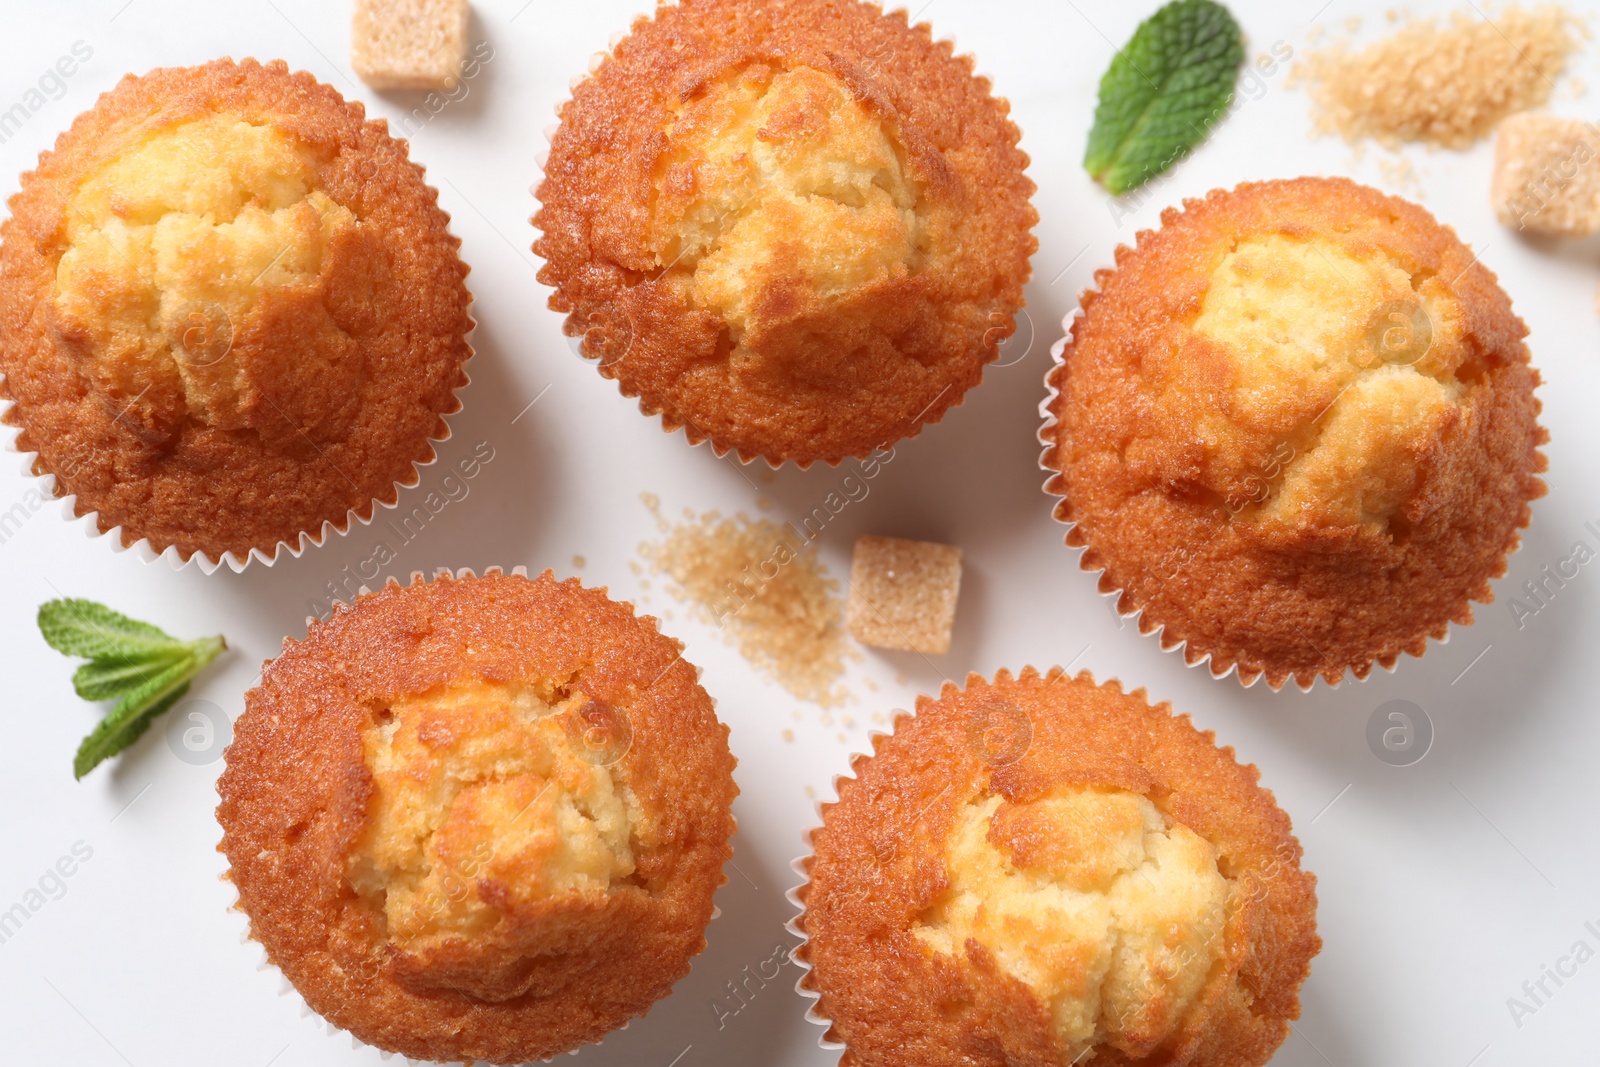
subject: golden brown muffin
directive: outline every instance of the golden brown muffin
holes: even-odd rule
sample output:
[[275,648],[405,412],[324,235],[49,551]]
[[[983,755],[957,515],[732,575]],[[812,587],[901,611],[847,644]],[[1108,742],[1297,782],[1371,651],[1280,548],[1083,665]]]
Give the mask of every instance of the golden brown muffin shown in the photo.
[[430,458],[466,375],[469,293],[447,217],[402,143],[331,88],[281,63],[220,61],[126,77],[74,123],[22,181],[0,235],[0,363],[20,450],[37,452],[34,473],[55,475],[57,495],[75,495],[78,515],[96,512],[102,532],[121,526],[123,543],[240,559],[321,537],[326,522],[343,531],[352,510],[364,519]]
[[677,643],[602,592],[544,575],[534,580],[492,571],[481,578],[440,578],[363,596],[285,647],[246,699],[218,786],[223,851],[253,936],[313,1009],[367,1043],[420,1059],[509,1063],[546,1058],[601,1039],[665,995],[701,950],[734,825],[729,807],[736,793],[726,731]]
[[948,43],[934,43],[928,28],[855,0],[804,0],[778,5],[751,0],[682,0],[640,20],[563,107],[538,195],[540,280],[557,288],[550,301],[601,371],[672,432],[682,426],[693,444],[709,438],[716,452],[807,464],[861,456],[937,421],[974,384],[1013,328],[1035,243],[1027,164],[1008,106]]
[[1291,676],[1308,688],[1319,674],[1335,685],[1347,669],[1364,679],[1375,661],[1390,669],[1401,652],[1422,656],[1427,640],[1473,618],[1469,600],[1487,601],[1543,487],[1537,383],[1523,339],[1527,332],[1495,278],[1455,236],[1420,207],[1343,179],[1306,178],[1241,185],[1164,212],[1161,227],[1116,252],[1116,269],[1098,272],[1051,383],[1043,465],[1056,473],[1046,484],[1087,570],[1102,570],[1100,590],[1121,592],[1118,608],[1197,664],[1208,657],[1218,678],[1236,666],[1245,685],[1263,674],[1275,689]]
[[819,995],[816,1012],[831,1023],[827,1036],[847,1045],[841,1067],[1101,1067],[1137,1064],[1249,1067],[1267,1062],[1299,1013],[1298,991],[1321,944],[1315,930],[1315,878],[1300,869],[1301,848],[1254,766],[1243,766],[1185,717],[1088,676],[1025,669],[1017,679],[1002,670],[991,684],[972,674],[964,691],[948,682],[937,700],[925,697],[838,782],[839,800],[823,808],[796,925],[807,939],[797,954],[811,969],[802,986]]

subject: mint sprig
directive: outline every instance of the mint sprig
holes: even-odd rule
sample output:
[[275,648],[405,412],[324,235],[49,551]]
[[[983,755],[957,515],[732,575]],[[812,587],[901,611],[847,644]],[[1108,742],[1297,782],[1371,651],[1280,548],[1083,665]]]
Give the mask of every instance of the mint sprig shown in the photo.
[[92,701],[114,700],[115,706],[81,744],[74,761],[75,778],[80,779],[101,762],[127,748],[147,730],[153,720],[171,708],[188,691],[192,679],[228,646],[221,635],[186,641],[175,639],[155,626],[126,617],[92,600],[71,598],[49,601],[39,608],[37,622],[45,641],[60,653],[88,659],[73,675],[74,689],[81,698]]
[[1212,0],[1173,0],[1142,23],[1101,80],[1097,107],[1083,164],[1091,176],[1119,196],[1171,167],[1204,139],[1230,103],[1244,55],[1241,29],[1227,9]]

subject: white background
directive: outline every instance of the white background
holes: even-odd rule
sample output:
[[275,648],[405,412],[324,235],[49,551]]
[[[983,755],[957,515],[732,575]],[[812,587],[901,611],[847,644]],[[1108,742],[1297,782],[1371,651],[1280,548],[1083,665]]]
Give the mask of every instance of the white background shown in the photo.
[[[1600,869],[1593,830],[1600,728],[1593,703],[1600,564],[1591,564],[1519,629],[1509,597],[1600,524],[1598,244],[1529,243],[1496,224],[1487,200],[1491,152],[1409,152],[1432,210],[1483,255],[1530,326],[1551,442],[1551,491],[1480,621],[1392,673],[1305,694],[1212,680],[1117,618],[1065,547],[1040,486],[1037,406],[1060,320],[1115,248],[1181,198],[1251,178],[1342,173],[1397,192],[1383,151],[1308,138],[1308,101],[1281,70],[1140,206],[1121,217],[1078,165],[1100,73],[1153,3],[928,1],[920,14],[991,74],[1024,132],[1042,220],[1026,319],[999,367],[941,423],[901,446],[863,499],[827,528],[820,552],[838,575],[858,533],[938,539],[964,548],[966,567],[953,651],[937,659],[870,651],[851,668],[849,722],[796,702],[628,565],[657,530],[638,496],[656,492],[669,515],[718,508],[797,520],[839,484],[846,470],[744,469],[665,434],[572,352],[535,276],[530,189],[554,110],[595,52],[647,5],[639,0],[480,0],[470,32],[495,52],[469,93],[415,133],[412,144],[464,244],[479,325],[464,408],[441,455],[449,465],[487,441],[496,458],[384,574],[499,564],[572,573],[672,618],[731,732],[742,787],[735,858],[705,953],[668,999],[578,1064],[826,1064],[789,967],[719,1029],[716,1001],[728,982],[788,943],[790,867],[821,798],[881,714],[970,671],[1070,663],[1168,700],[1254,764],[1291,817],[1318,881],[1323,949],[1303,990],[1304,1014],[1274,1064],[1308,1066],[1593,1063],[1600,1054],[1600,959],[1588,962],[1518,1027],[1506,1002],[1581,939],[1600,950]],[[221,872],[213,783],[223,764],[180,761],[159,725],[129,754],[74,783],[70,756],[99,713],[70,694],[70,663],[46,648],[33,626],[36,605],[57,595],[92,596],[186,636],[225,632],[232,648],[191,692],[236,717],[259,671],[343,568],[369,557],[380,532],[367,528],[297,559],[209,575],[119,553],[49,503],[0,544],[0,621],[6,665],[0,911],[21,900],[78,841],[93,854],[0,950],[0,1060],[81,1064],[377,1064],[380,1054],[325,1031],[246,943]],[[419,94],[377,94],[354,80],[348,62],[348,3],[312,0],[11,2],[0,41],[0,110],[18,101],[79,40],[93,57],[0,148],[0,174],[16,174],[122,74],[228,55],[286,59],[392,119],[419,105]],[[1334,32],[1366,9],[1372,33],[1390,0],[1233,0],[1255,56],[1277,40],[1304,54],[1312,20]],[[1406,769],[1380,763],[1364,740],[1369,716],[1392,698],[1419,704],[1437,729],[1431,752]],[[14,450],[0,472],[0,512],[37,487]],[[1564,81],[1551,106],[1572,115],[1591,107]],[[1575,61],[1580,78],[1596,79],[1593,45]]]

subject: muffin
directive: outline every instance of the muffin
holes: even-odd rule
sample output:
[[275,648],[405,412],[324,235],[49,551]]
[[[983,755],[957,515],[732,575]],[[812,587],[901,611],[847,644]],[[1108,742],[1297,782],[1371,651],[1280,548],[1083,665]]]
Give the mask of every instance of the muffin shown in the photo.
[[939,420],[974,385],[1013,329],[1034,248],[1030,182],[1008,106],[948,43],[934,43],[928,28],[855,0],[682,0],[636,22],[562,108],[538,194],[540,280],[556,289],[549,302],[590,358],[669,433],[682,427],[692,444],[708,439],[717,453],[800,465],[866,455]]
[[285,647],[246,699],[218,786],[221,845],[253,936],[313,1010],[372,1046],[425,1060],[514,1063],[550,1057],[600,1039],[665,996],[701,950],[734,825],[729,807],[736,793],[726,732],[678,643],[658,633],[654,620],[577,583],[490,572],[481,578],[443,576],[363,596]]
[[1391,669],[1402,652],[1418,656],[1453,623],[1471,623],[1471,600],[1487,602],[1543,488],[1537,373],[1530,365],[1525,328],[1493,275],[1453,233],[1418,206],[1342,179],[1303,178],[1241,185],[1164,212],[1161,227],[1116,252],[1116,268],[1099,271],[1049,382],[1043,460],[1068,538],[1124,614],[1140,613],[1140,628],[1221,677],[1234,668],[1245,685],[1264,675],[1271,686],[1367,676],[1375,662]]
[[456,410],[471,324],[459,244],[405,145],[331,88],[279,63],[221,61],[127,77],[71,125],[9,201],[12,215],[0,228],[0,367],[20,450],[35,453],[34,473],[54,475],[56,495],[74,497],[77,515],[96,513],[102,533],[120,527],[122,543],[241,561],[346,528],[351,513],[366,521],[375,501],[391,504],[446,435],[444,416]]
[[800,988],[819,998],[815,1011],[844,1046],[842,1067],[1107,1067],[1137,1064],[1244,1067],[1267,1063],[1299,1013],[1298,991],[1321,944],[1315,930],[1315,877],[1300,870],[1301,848],[1257,772],[1169,709],[1089,677],[1026,669],[1016,679],[1002,670],[991,684],[972,674],[964,690],[948,682],[937,700],[925,697],[838,782],[838,802],[824,806],[798,901],[799,960],[811,968]]

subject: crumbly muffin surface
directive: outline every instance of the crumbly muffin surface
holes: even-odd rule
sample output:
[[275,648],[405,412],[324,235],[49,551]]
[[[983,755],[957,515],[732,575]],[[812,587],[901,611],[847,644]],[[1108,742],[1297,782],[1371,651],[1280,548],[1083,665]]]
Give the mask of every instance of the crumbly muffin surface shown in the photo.
[[443,436],[469,352],[466,274],[445,216],[403,145],[332,89],[279,63],[221,61],[127,77],[75,122],[23,181],[0,233],[0,368],[20,448],[37,453],[36,473],[55,475],[58,495],[74,494],[79,515],[96,511],[102,531],[121,526],[123,541],[217,558],[298,545],[394,497]]
[[968,938],[977,942],[1003,972],[1025,985],[1048,1009],[1054,1035],[1070,1063],[1096,1041],[1133,1056],[1146,1055],[1168,1037],[1193,1002],[1222,949],[1229,886],[1217,869],[1215,848],[1186,827],[1174,823],[1145,797],[1125,790],[1057,788],[1034,800],[1016,804],[999,795],[981,796],[961,810],[946,842],[945,862],[951,887],[912,929],[925,945],[957,961],[966,957]]
[[1169,709],[1089,678],[1028,669],[925,697],[857,762],[815,832],[799,926],[808,939],[798,953],[813,969],[804,979],[850,1067],[988,1067],[1161,1064],[1226,1067],[1266,1063],[1299,1012],[1298,990],[1321,943],[1315,932],[1315,878],[1300,869],[1300,846],[1257,774]]
[[416,1058],[514,1063],[544,1058],[599,1040],[666,994],[701,949],[732,833],[733,764],[723,728],[676,643],[603,593],[545,575],[533,580],[493,572],[481,578],[442,578],[365,596],[286,648],[247,697],[218,787],[224,852],[253,936],[313,1009],[367,1043]]
[[[631,840],[644,826],[629,814],[639,803],[607,763],[624,751],[584,744],[591,725],[583,715],[610,716],[604,705],[543,678],[534,684],[506,685],[473,681],[391,701],[362,728],[364,761],[377,789],[371,819],[347,859],[346,881],[384,915],[388,944],[407,961],[408,984],[455,989],[487,1002],[508,1000],[529,990],[531,976],[517,947],[538,940],[542,903],[580,899],[598,904],[634,872]],[[458,945],[466,941],[482,966],[469,974]]]
[[[90,172],[67,201],[65,245],[56,267],[55,313],[61,334],[80,341],[91,380],[102,394],[126,405],[120,417],[155,438],[170,439],[187,417],[224,430],[270,425],[258,395],[270,382],[269,369],[232,344],[233,322],[243,326],[270,289],[282,293],[319,289],[324,259],[334,258],[334,246],[363,239],[356,216],[318,189],[315,168],[291,137],[269,125],[255,125],[236,115],[218,115],[162,129]],[[342,352],[338,325],[324,308],[324,321],[297,358],[304,373],[323,377],[360,370],[359,353]],[[315,429],[326,433],[328,420],[351,413],[306,412]]]
[[1265,674],[1271,685],[1365,675],[1471,619],[1470,600],[1486,601],[1543,488],[1536,384],[1522,325],[1494,278],[1462,243],[1421,208],[1342,179],[1307,179],[1242,185],[1165,213],[1162,228],[1117,251],[1117,269],[1101,271],[1055,371],[1044,464],[1056,473],[1047,485],[1086,569],[1103,569],[1102,590],[1122,590],[1120,610],[1142,612],[1141,626],[1220,674],[1235,666],[1245,683]]
[[806,464],[865,454],[940,418],[979,377],[1013,327],[1034,245],[1025,158],[1003,101],[922,27],[853,0],[811,0],[778,6],[744,0],[686,0],[639,22],[564,107],[539,192],[537,252],[548,261],[539,276],[557,290],[551,300],[590,358],[647,412],[724,452]]

